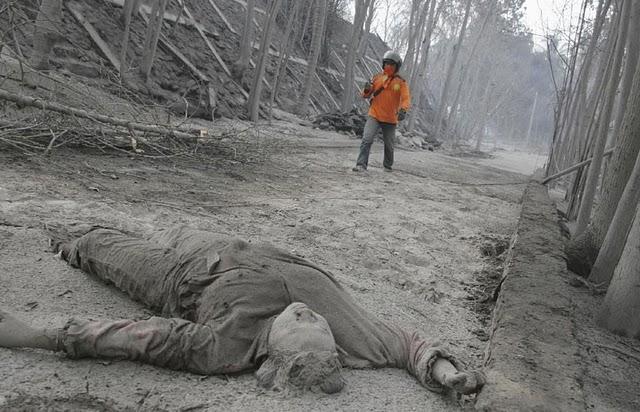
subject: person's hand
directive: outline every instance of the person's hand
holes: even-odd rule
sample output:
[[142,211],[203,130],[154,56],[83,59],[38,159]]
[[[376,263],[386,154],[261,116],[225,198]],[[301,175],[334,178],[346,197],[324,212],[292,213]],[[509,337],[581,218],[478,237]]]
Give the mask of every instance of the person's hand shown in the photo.
[[398,119],[399,121],[403,121],[406,117],[407,113],[405,109],[400,109],[400,111],[398,113]]
[[363,91],[364,94],[367,94],[371,92],[372,84],[370,81],[365,84]]

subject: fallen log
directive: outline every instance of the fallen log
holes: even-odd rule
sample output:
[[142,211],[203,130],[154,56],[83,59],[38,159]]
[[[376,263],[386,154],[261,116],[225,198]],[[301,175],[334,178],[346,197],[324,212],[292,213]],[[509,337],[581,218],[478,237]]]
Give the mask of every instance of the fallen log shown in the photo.
[[219,16],[223,21],[227,27],[232,33],[237,34],[239,34],[237,32],[230,23],[226,17],[216,4],[215,4],[213,0],[209,0],[209,2]]
[[120,70],[120,61],[101,37],[92,25],[88,22],[79,9],[78,4],[71,2],[66,4],[66,6],[77,21],[87,32],[93,41],[113,66],[116,70]]
[[[215,48],[209,40],[203,31],[197,25],[195,26],[201,37],[209,49],[213,54],[217,61],[224,71],[229,77],[231,82],[237,87],[243,96],[247,99],[249,98],[249,94],[238,84],[232,80],[233,77],[228,67],[223,60]],[[181,2],[184,8],[185,13],[191,20],[196,21],[192,14],[186,6]]]
[[[165,11],[163,15],[163,19],[170,22],[174,22],[188,27],[195,27],[197,26],[206,33],[216,37],[221,35],[215,30],[206,28],[197,22],[180,17],[180,15],[176,15]],[[141,4],[138,11],[141,13],[148,15],[151,14],[151,7],[145,4]],[[120,7],[124,7],[124,0],[105,0],[114,5]]]
[[89,112],[85,110],[67,106],[61,104],[23,95],[17,95],[0,89],[0,99],[10,101],[25,106],[35,107],[43,110],[47,110],[74,116],[112,125],[126,128],[132,130],[147,132],[170,136],[183,139],[196,140],[200,132],[199,130],[179,130],[168,125],[154,125],[135,122],[125,119]]
[[[589,158],[557,173],[551,176],[547,177],[541,182],[543,185],[548,183],[551,181],[568,174],[580,168],[589,164],[592,160],[592,158]],[[611,154],[616,147],[606,150],[603,154],[603,156],[607,156]]]
[[315,74],[314,72],[317,81],[320,85],[322,89],[326,94],[335,107],[336,109],[340,109],[340,106],[335,99],[324,83],[321,79],[316,72]]
[[[192,62],[188,60],[186,56],[178,50],[164,34],[160,32],[160,38],[159,38],[161,45],[168,50],[182,62],[186,66],[201,80],[208,83],[209,82],[209,78],[199,70],[195,66]],[[145,24],[149,25],[149,19],[144,13],[140,12],[140,15],[145,23]]]

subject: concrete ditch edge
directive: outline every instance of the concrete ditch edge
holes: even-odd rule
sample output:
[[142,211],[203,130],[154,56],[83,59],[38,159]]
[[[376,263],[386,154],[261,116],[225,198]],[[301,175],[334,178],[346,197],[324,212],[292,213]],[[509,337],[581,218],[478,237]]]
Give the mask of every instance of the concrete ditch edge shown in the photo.
[[581,362],[579,345],[575,336],[575,305],[570,296],[567,283],[568,278],[556,208],[549,197],[546,187],[536,182],[531,182],[525,189],[521,214],[505,266],[502,284],[492,319],[489,342],[485,356],[485,364],[488,382],[478,396],[475,406],[479,411],[579,411],[585,409],[584,395],[581,384]]

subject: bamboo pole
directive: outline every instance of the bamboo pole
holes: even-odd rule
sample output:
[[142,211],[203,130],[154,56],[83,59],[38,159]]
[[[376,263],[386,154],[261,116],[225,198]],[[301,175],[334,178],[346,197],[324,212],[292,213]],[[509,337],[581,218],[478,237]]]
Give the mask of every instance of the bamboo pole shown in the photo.
[[[553,175],[545,178],[541,183],[546,184],[553,180],[568,174],[578,169],[591,163],[593,158],[589,158]],[[615,147],[607,150],[603,153],[603,156],[608,156],[614,151]]]

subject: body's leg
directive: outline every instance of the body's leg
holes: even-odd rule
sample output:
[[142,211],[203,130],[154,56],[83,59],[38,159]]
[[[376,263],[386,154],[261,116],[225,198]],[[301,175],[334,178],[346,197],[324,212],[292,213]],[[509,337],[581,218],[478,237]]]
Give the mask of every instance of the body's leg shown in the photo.
[[99,229],[90,232],[70,243],[67,252],[62,255],[68,260],[69,264],[112,284],[129,295],[134,299],[142,302],[153,310],[160,312],[168,302],[175,299],[174,287],[180,261],[175,250],[157,245],[144,239],[132,237],[115,230],[105,229]]
[[396,125],[386,123],[381,125],[382,133],[383,133],[384,147],[384,157],[383,164],[384,168],[391,170],[394,162],[394,145],[395,137]]
[[236,347],[225,344],[223,336],[208,324],[199,324],[180,319],[173,319],[154,317],[145,320],[87,321],[72,319],[62,328],[49,329],[35,328],[0,310],[0,347],[15,348],[33,348],[65,352],[70,358],[92,358],[125,359],[147,363],[172,369],[185,370],[200,374],[235,373],[254,366],[244,347]]
[[356,165],[362,167],[366,169],[368,165],[368,162],[370,150],[379,127],[379,124],[377,120],[371,117],[368,117],[365,125],[359,153]]

